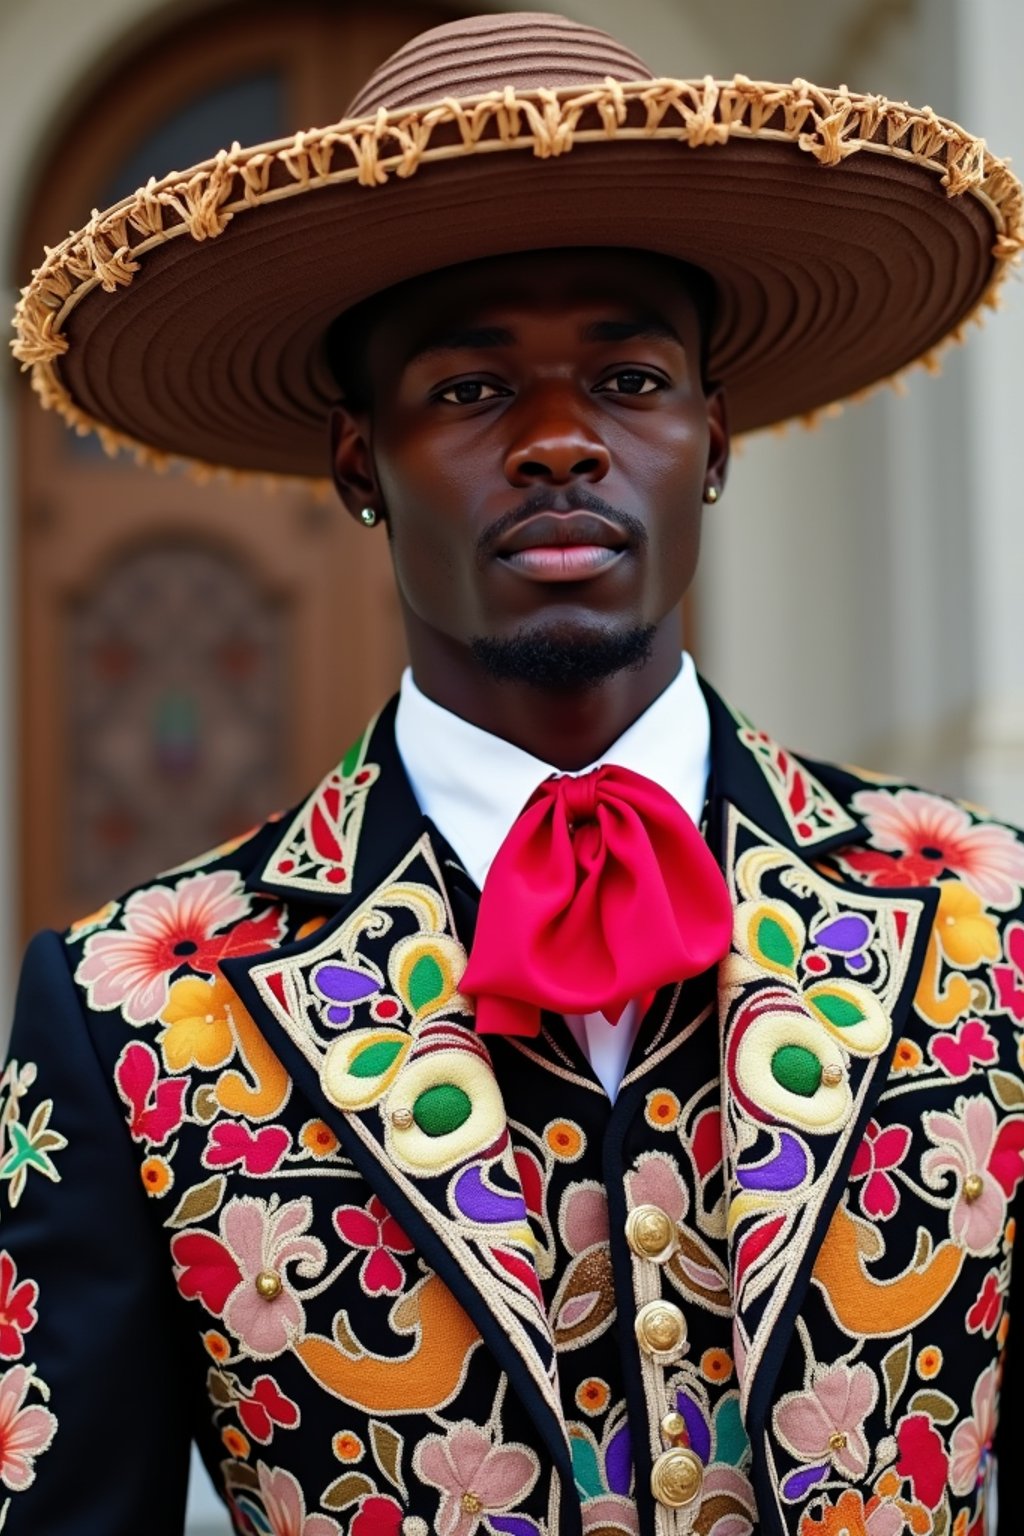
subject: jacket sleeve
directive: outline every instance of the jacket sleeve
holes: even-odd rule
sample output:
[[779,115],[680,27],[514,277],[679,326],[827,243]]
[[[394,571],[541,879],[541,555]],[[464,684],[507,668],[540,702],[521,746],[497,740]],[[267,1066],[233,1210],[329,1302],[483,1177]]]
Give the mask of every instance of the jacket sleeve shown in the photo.
[[152,1215],[116,1089],[97,1056],[59,936],[44,932],[32,942],[24,962],[0,1107],[0,1523],[7,1536],[179,1536],[183,1528],[190,1433],[186,1389],[174,1364],[182,1358],[179,1314],[164,1237]]

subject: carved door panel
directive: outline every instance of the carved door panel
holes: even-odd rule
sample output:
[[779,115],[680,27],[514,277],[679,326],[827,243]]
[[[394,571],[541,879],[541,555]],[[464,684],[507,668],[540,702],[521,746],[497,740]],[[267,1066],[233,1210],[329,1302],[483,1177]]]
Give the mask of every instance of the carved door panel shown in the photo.
[[[37,407],[25,388],[20,411],[21,799],[22,926],[61,925],[138,880],[239,832],[313,784],[396,684],[404,654],[385,538],[353,526],[338,504],[304,489],[196,483],[180,474],[157,476],[126,460],[108,461],[92,439],[79,440]],[[23,232],[24,271],[34,264],[44,244],[149,177],[205,157],[233,139],[252,143],[336,118],[373,65],[415,31],[455,13],[420,7],[396,11],[376,4],[360,6],[235,6],[160,37],[119,66],[60,135]]]

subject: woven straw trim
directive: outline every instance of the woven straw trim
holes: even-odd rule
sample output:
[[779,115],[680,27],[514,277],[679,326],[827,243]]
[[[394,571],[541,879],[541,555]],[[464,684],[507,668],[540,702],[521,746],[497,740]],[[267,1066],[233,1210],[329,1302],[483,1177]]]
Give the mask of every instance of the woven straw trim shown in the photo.
[[[62,330],[70,311],[98,285],[109,293],[130,284],[145,253],[180,235],[212,240],[238,213],[324,186],[353,182],[368,188],[414,174],[421,164],[505,150],[530,150],[541,160],[567,153],[575,143],[665,138],[695,148],[724,144],[730,137],[792,143],[828,168],[861,151],[896,157],[934,172],[950,198],[969,193],[986,204],[996,227],[994,275],[975,309],[941,345],[910,364],[938,372],[940,348],[963,340],[967,325],[998,305],[997,289],[1024,248],[1024,190],[1006,163],[990,154],[984,142],[930,110],[846,91],[821,89],[799,78],[789,85],[755,82],[739,74],[731,81],[665,79],[624,83],[611,78],[592,87],[518,92],[512,87],[463,100],[447,99],[430,106],[395,109],[246,149],[237,144],[189,171],[153,180],[47,251],[15,309],[12,349],[45,408],[55,409],[80,435],[94,430],[109,455],[128,450],[139,463],[160,470],[182,463],[200,480],[217,476],[273,484],[291,478],[309,486],[309,479],[239,471],[163,453],[98,421],[75,404],[54,366],[70,345]],[[638,101],[646,111],[645,124],[626,127],[628,107]],[[431,144],[436,129],[457,126],[459,142]],[[806,426],[842,408],[838,401],[801,419]],[[274,166],[283,167],[290,180],[277,188],[269,186]],[[901,384],[903,371],[850,398],[859,399],[886,383]],[[579,127],[584,114],[599,116],[600,126]],[[781,113],[782,126],[766,126]]]

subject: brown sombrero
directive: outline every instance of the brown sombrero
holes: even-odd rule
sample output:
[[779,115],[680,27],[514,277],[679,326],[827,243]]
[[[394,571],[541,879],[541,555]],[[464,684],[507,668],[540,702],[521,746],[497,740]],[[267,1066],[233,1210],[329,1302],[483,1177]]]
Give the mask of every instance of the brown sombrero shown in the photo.
[[616,244],[660,252],[706,269],[719,295],[709,367],[728,389],[733,427],[741,432],[808,415],[923,361],[995,298],[999,283],[1024,244],[1021,185],[982,142],[927,110],[806,83],[659,79],[609,35],[556,15],[513,13],[450,23],[416,37],[379,68],[339,123],[271,144],[231,149],[192,169],[154,180],[48,252],[17,305],[15,349],[42,401],[80,430],[96,429],[110,450],[126,446],[151,463],[178,457],[206,467],[319,477],[326,465],[325,420],[337,392],[323,355],[325,330],[337,314],[390,285],[440,267],[516,250]]

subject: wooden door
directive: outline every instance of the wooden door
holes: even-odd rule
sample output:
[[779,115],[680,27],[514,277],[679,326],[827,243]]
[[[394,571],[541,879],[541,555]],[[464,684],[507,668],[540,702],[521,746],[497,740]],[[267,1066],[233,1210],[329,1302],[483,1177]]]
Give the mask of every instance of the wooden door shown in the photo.
[[[142,471],[127,460],[108,461],[92,439],[77,439],[35,404],[26,388],[19,402],[21,660],[21,916],[23,931],[68,922],[130,885],[244,829],[309,789],[397,684],[404,650],[383,530],[367,533],[352,524],[337,502],[294,487],[271,492]],[[365,5],[240,5],[189,23],[122,62],[59,136],[25,226],[22,270],[35,265],[44,244],[149,178],[203,159],[231,141],[256,142],[336,119],[373,66],[413,33],[455,13],[421,6],[397,10],[374,1]]]

